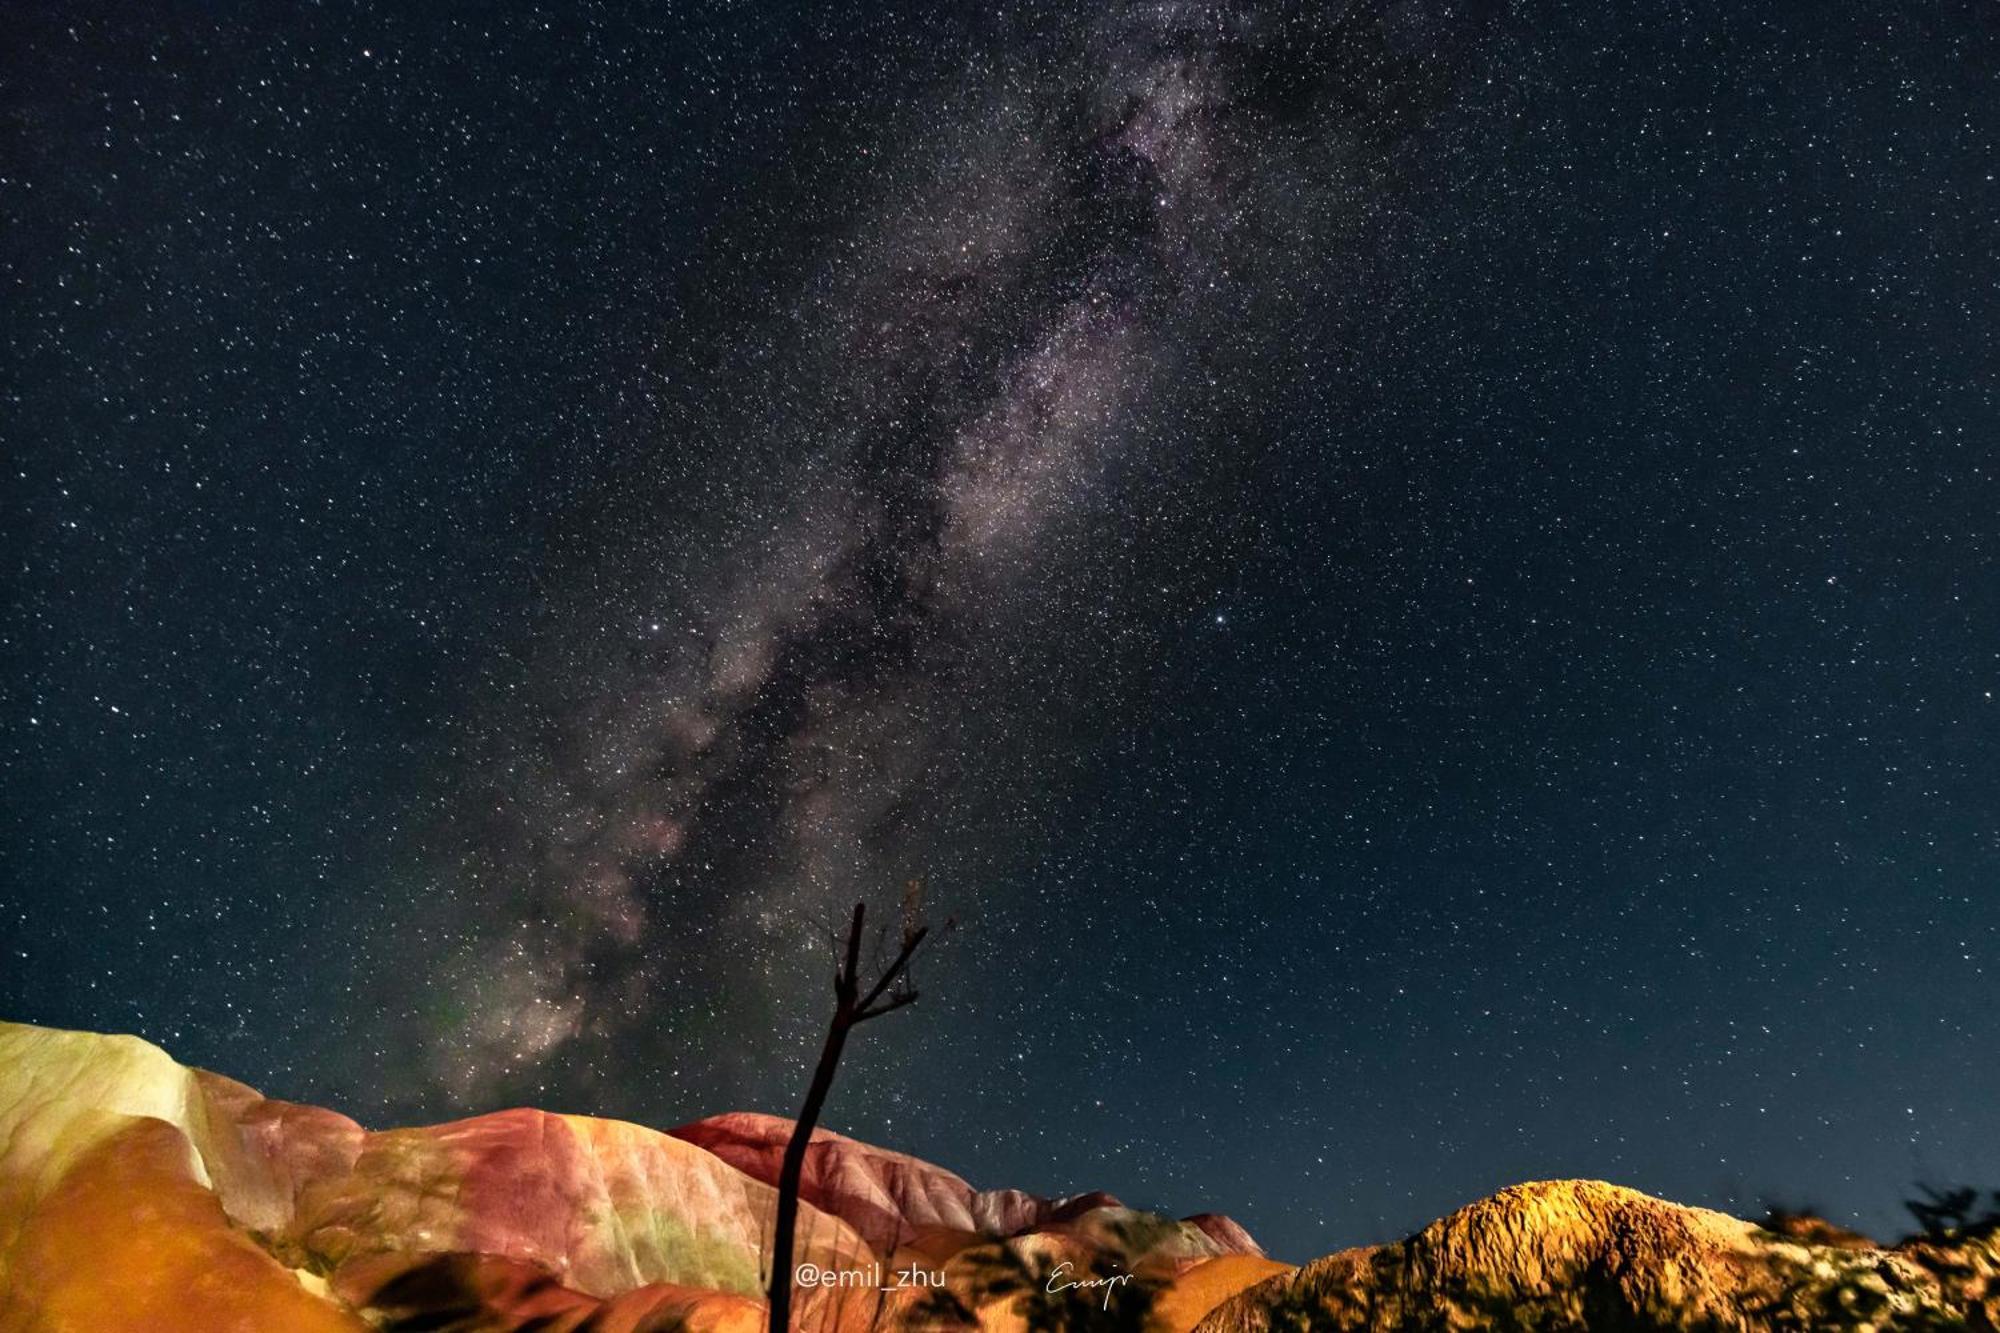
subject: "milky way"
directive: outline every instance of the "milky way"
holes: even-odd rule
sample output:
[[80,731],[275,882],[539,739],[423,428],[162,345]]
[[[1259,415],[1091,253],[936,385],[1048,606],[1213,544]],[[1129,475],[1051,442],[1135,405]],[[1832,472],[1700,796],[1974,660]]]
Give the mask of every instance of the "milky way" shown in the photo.
[[1338,205],[1339,189],[1311,174],[1342,172],[1356,122],[1378,136],[1434,82],[1471,20],[1413,6],[1311,15],[1168,3],[1050,26],[948,87],[876,182],[878,194],[811,263],[781,320],[805,331],[783,342],[771,374],[795,402],[774,417],[703,421],[703,428],[779,436],[775,477],[738,479],[746,520],[685,541],[677,576],[641,588],[643,633],[657,645],[609,669],[561,653],[534,671],[583,674],[591,705],[557,718],[553,743],[538,750],[506,735],[506,779],[480,789],[454,892],[512,925],[442,971],[434,984],[455,998],[431,1055],[441,1080],[469,1098],[493,1079],[566,1058],[602,1077],[629,1077],[634,1051],[690,1039],[690,1011],[761,1025],[776,998],[817,987],[816,930],[841,903],[893,897],[909,878],[946,879],[939,900],[974,910],[1002,828],[1032,824],[1032,798],[979,781],[997,745],[1018,749],[1036,714],[992,687],[993,661],[1021,654],[1022,607],[1112,548],[1102,525],[1143,523],[1174,453],[1192,447],[1183,423],[1230,373],[1231,319],[1312,271],[1314,256],[1285,253],[1321,231],[1306,210]]

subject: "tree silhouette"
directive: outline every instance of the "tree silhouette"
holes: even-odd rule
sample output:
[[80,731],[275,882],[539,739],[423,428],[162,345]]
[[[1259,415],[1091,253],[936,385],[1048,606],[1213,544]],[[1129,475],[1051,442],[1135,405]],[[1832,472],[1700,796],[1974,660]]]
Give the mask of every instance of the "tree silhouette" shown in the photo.
[[1917,1188],[1926,1197],[1915,1200],[1906,1200],[1904,1205],[1918,1224],[1921,1236],[1927,1239],[1945,1241],[1983,1238],[2000,1232],[2000,1191],[1992,1191],[1992,1206],[1981,1206],[1981,1191],[1973,1187],[1940,1188],[1920,1183]]
[[773,1266],[769,1286],[769,1333],[790,1333],[790,1315],[795,1269],[794,1251],[802,1171],[807,1152],[850,1032],[860,1024],[915,1002],[918,997],[908,967],[930,931],[921,921],[921,883],[913,880],[905,891],[901,943],[895,955],[864,993],[859,978],[866,903],[856,902],[834,974],[835,1007],[817,1065],[785,1151],[780,1172],[773,1247]]

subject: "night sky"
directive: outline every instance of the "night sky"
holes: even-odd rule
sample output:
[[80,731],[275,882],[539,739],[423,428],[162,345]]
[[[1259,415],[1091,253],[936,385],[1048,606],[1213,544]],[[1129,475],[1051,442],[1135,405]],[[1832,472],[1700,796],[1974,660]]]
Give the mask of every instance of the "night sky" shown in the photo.
[[1980,4],[1348,4],[1344,5],[14,5],[0,62],[0,426],[7,448],[0,1015],[143,1035],[190,1062],[384,1125],[525,1103],[667,1125],[728,1109],[793,1110],[829,1004],[825,913],[864,895],[887,916],[912,875],[958,927],[917,967],[924,998],[851,1046],[828,1123],[996,1184],[1230,1213],[1287,1258],[1394,1235],[1515,1180],[1584,1175],[1751,1214],[1771,1199],[1893,1234],[1913,1181],[2000,1183],[2000,7]]

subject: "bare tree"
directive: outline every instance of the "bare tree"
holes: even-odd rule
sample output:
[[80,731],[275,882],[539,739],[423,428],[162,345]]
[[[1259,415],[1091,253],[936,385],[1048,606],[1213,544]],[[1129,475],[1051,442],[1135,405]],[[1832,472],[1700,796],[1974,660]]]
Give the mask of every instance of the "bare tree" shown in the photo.
[[817,1065],[785,1152],[779,1178],[770,1284],[768,1333],[790,1333],[790,1311],[795,1271],[794,1250],[803,1164],[850,1031],[860,1024],[914,1002],[919,997],[908,970],[913,957],[930,932],[921,922],[921,883],[913,880],[904,895],[902,937],[896,954],[864,993],[859,979],[866,904],[855,904],[843,948],[839,943],[834,980],[835,1008]]

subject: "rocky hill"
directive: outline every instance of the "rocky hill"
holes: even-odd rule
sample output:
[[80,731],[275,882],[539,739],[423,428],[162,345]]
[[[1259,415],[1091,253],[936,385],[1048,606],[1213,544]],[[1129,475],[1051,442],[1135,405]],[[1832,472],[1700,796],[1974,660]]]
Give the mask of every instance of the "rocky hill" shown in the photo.
[[[618,1121],[510,1109],[446,1125],[372,1132],[331,1111],[267,1099],[239,1082],[183,1066],[141,1040],[0,1024],[0,1333],[415,1329],[757,1330],[779,1158],[790,1123],[767,1116],[725,1115],[665,1133]],[[1113,1268],[1138,1275],[1149,1298],[1177,1289],[1182,1330],[1223,1297],[1279,1270],[1232,1221],[1209,1216],[1179,1222],[1136,1212],[1101,1194],[1052,1201],[1017,1191],[978,1191],[948,1170],[830,1133],[814,1141],[801,1219],[799,1259],[832,1274],[910,1273],[912,1285],[887,1291],[840,1284],[801,1294],[800,1326],[843,1331],[918,1320],[1016,1327],[1024,1282],[1067,1260],[1077,1273]]]
[[[514,1109],[432,1127],[369,1131],[335,1112],[267,1099],[233,1080],[183,1066],[141,1040],[0,1024],[0,1333],[360,1333],[371,1328],[469,1333],[755,1333],[764,1326],[763,1287],[778,1165],[791,1124],[765,1115],[725,1114],[662,1133],[629,1123]],[[1991,1236],[1963,1236],[1888,1248],[1807,1218],[1778,1231],[1594,1181],[1522,1184],[1462,1209],[1401,1242],[1344,1251],[1296,1268],[1270,1259],[1227,1217],[1157,1218],[1098,1193],[1053,1200],[1011,1190],[979,1190],[947,1170],[902,1154],[822,1132],[808,1153],[799,1256],[826,1273],[886,1276],[801,1292],[797,1327],[821,1333],[908,1329],[1025,1333],[1317,1333],[1321,1330],[2000,1330],[2000,1252]],[[1116,1279],[1103,1286],[1062,1289],[1060,1279]]]
[[1198,1321],[1195,1333],[1278,1333],[1319,1328],[1362,1331],[1514,1329],[1587,1333],[1622,1330],[1992,1330],[2000,1327],[2000,1249],[1990,1235],[1949,1244],[1915,1243],[1891,1249],[1808,1218],[1782,1234],[1713,1211],[1680,1206],[1603,1182],[1572,1180],[1517,1185],[1441,1219],[1402,1242],[1338,1252],[1243,1290]]

